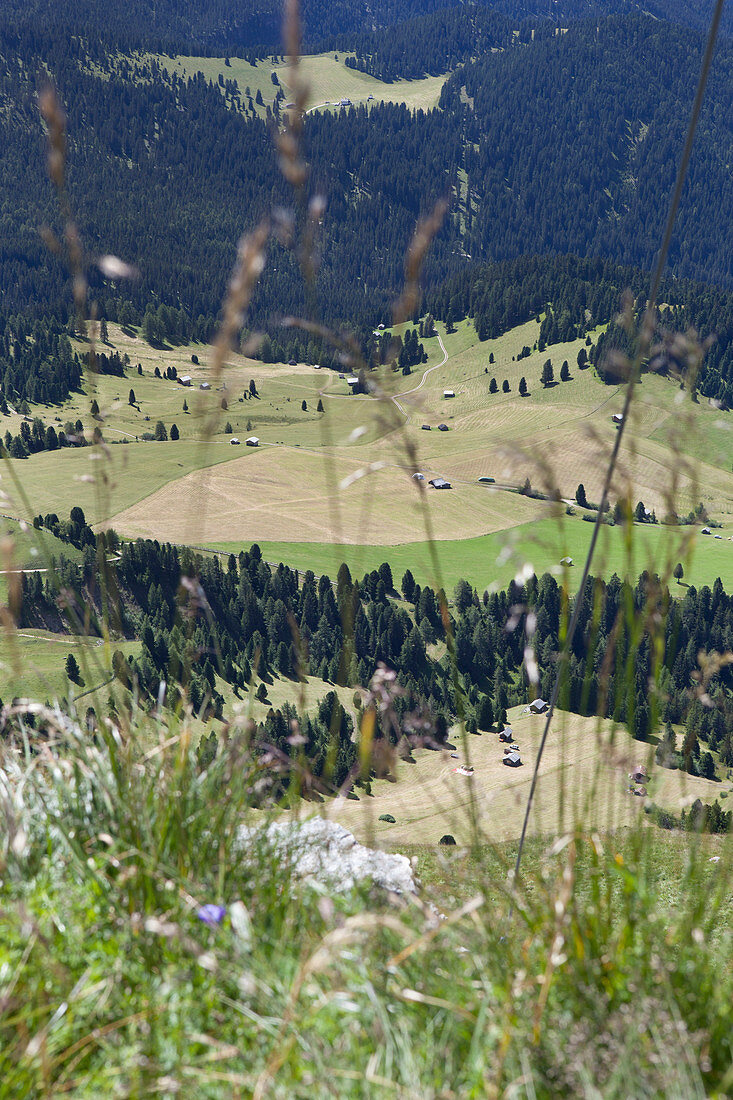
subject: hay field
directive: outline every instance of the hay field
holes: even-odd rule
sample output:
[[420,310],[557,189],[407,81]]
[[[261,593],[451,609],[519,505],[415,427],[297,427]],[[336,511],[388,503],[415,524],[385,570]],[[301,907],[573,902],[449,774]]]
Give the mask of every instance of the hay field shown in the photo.
[[356,712],[353,701],[354,689],[330,683],[315,676],[309,676],[300,681],[273,674],[272,680],[262,681],[256,680],[257,686],[261,682],[265,682],[267,687],[267,702],[262,702],[256,698],[254,690],[243,693],[235,694],[232,686],[217,676],[216,688],[225,699],[228,713],[258,722],[264,722],[270,710],[281,708],[287,703],[296,706],[299,714],[315,714],[321,701],[331,692],[335,692],[345,710],[356,724]]
[[294,447],[262,445],[223,465],[187,474],[110,519],[113,527],[131,536],[163,538],[195,544],[286,539],[359,544],[368,542],[386,545],[427,538],[426,511],[434,537],[445,540],[460,531],[467,537],[525,522],[545,513],[547,506],[515,494],[490,494],[465,485],[450,492],[420,491],[407,471],[394,464],[358,478],[347,488],[339,490],[339,482],[365,469],[363,457],[344,453],[337,456]]
[[18,569],[35,570],[44,570],[47,566],[50,558],[63,556],[68,560],[79,562],[83,559],[83,554],[75,547],[57,538],[49,531],[44,529],[37,531],[27,524],[5,518],[0,516],[0,573],[4,574]]
[[[353,104],[384,102],[404,103],[412,108],[427,110],[436,107],[447,76],[429,76],[419,80],[401,80],[385,83],[367,74],[349,68],[344,64],[348,53],[305,55],[300,62],[300,75],[308,81],[307,109],[334,109],[337,102],[344,98],[350,99]],[[164,67],[182,77],[191,77],[199,72],[216,84],[220,75],[226,80],[236,80],[245,107],[246,103],[245,90],[249,87],[254,102],[258,90],[263,94],[264,106],[255,105],[255,109],[264,116],[266,104],[272,105],[279,87],[272,82],[271,72],[275,71],[287,103],[292,97],[289,67],[286,61],[267,59],[253,64],[232,56],[227,67],[224,57],[175,56],[157,55],[156,60]]]
[[[359,791],[359,801],[330,801],[323,812],[353,832],[358,839],[382,846],[410,843],[437,843],[443,834],[451,833],[459,844],[470,842],[471,787],[478,824],[487,841],[502,842],[519,837],[533,766],[544,718],[522,714],[523,708],[514,708],[508,715],[524,762],[520,769],[502,765],[503,746],[495,732],[468,737],[466,746],[475,775],[471,779],[453,771],[465,758],[463,744],[455,736],[450,739],[460,759],[452,759],[449,751],[416,750],[414,763],[399,762],[396,780],[374,780],[371,796]],[[540,780],[530,824],[530,834],[558,834],[579,824],[608,831],[635,823],[643,813],[644,799],[628,793],[628,772],[638,762],[646,765],[651,775],[647,793],[656,804],[677,814],[697,797],[709,803],[731,786],[656,767],[650,746],[634,741],[622,726],[614,730],[612,722],[556,712],[540,770]],[[397,819],[394,825],[377,820],[385,812]]]

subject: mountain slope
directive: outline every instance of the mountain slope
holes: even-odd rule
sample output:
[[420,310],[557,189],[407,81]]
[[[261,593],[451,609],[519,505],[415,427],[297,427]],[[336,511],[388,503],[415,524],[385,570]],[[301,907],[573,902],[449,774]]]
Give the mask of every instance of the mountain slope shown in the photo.
[[[685,133],[703,48],[703,36],[642,17],[613,18],[598,23],[573,25],[566,34],[477,60],[456,73],[445,87],[440,106],[464,122],[465,166],[473,196],[465,247],[474,257],[506,258],[532,251],[611,255],[619,261],[650,267],[657,249]],[[733,128],[730,112],[733,51],[727,41],[720,46],[713,66],[670,256],[670,267],[679,275],[729,283],[733,275],[733,223],[726,212],[733,208]]]

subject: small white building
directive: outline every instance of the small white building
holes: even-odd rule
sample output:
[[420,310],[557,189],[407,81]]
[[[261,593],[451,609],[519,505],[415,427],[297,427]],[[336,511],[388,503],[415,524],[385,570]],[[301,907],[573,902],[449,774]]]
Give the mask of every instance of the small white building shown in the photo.
[[207,382],[202,382],[199,386],[199,390],[207,391],[211,388],[209,383]]
[[454,398],[455,396],[455,392],[451,389],[445,389],[443,392],[443,397],[446,398]]
[[537,714],[545,713],[547,711],[549,704],[544,700],[540,698],[537,698],[530,703],[529,708],[530,713]]
[[181,385],[186,386],[190,386],[192,382],[191,376],[187,375],[181,375],[183,376],[178,376],[177,380]]
[[356,376],[349,376],[346,380],[348,385],[353,387],[359,385],[359,378]]
[[572,567],[574,563],[572,557],[564,557],[560,560],[560,564],[567,567]]
[[246,445],[250,447],[255,447],[259,446],[259,438],[255,436],[251,436],[246,439]]
[[240,440],[236,437],[232,437],[230,440],[230,445],[240,445]]
[[614,424],[619,425],[623,423],[624,419],[624,415],[620,413],[616,413],[612,415],[612,420]]

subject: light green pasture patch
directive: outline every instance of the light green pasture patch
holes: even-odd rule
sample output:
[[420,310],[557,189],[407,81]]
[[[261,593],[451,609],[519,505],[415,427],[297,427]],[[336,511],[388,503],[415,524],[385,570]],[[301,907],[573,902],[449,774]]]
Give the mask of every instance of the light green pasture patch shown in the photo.
[[[100,703],[103,707],[112,685],[103,683],[111,677],[111,659],[113,651],[119,649],[127,656],[138,655],[139,642],[116,641],[108,648],[101,639],[55,634],[45,630],[21,629],[11,634],[3,633],[0,638],[0,694],[6,703],[16,696],[52,703],[63,698],[77,697],[88,690],[104,684],[98,691],[85,696],[83,709],[93,705],[99,714]],[[66,676],[65,663],[69,653],[73,653],[82,671],[83,684],[72,684]]]
[[[266,560],[335,577],[340,563],[346,561],[353,575],[358,577],[388,561],[398,588],[404,571],[409,568],[419,583],[443,584],[449,594],[459,579],[467,579],[480,593],[493,585],[502,588],[531,565],[535,573],[554,572],[574,590],[579,581],[593,526],[577,517],[563,517],[561,522],[549,518],[475,538],[435,542],[439,571],[436,576],[429,544],[421,542],[390,547],[370,545],[360,546],[260,541],[259,545]],[[628,549],[623,527],[602,527],[591,573],[608,578],[614,573],[635,581],[642,570],[671,573],[678,561],[684,565],[683,583],[679,585],[670,577],[673,594],[683,596],[686,584],[712,585],[719,576],[728,591],[733,585],[733,544],[729,539],[733,529],[723,529],[721,541],[691,528],[671,528],[660,525],[634,525],[632,549]],[[215,548],[228,553],[250,548],[242,544],[222,543]],[[572,557],[572,566],[561,566],[563,557]],[[693,539],[690,548],[683,544],[687,538]]]
[[[336,109],[342,99],[349,99],[354,105],[381,102],[405,103],[413,108],[426,110],[436,107],[447,75],[426,77],[419,80],[402,80],[386,83],[345,66],[346,53],[305,55],[300,61],[300,78],[308,84],[306,109]],[[181,56],[172,58],[162,55],[156,59],[170,71],[184,77],[191,77],[199,72],[216,84],[221,75],[225,81],[237,80],[243,106],[247,105],[245,91],[248,86],[256,109],[264,115],[266,105],[273,105],[277,91],[281,87],[285,96],[282,109],[295,98],[293,74],[286,61],[267,59],[253,64],[232,56],[227,67],[224,58]],[[255,103],[257,91],[261,91],[265,106],[260,107]],[[278,85],[271,80],[273,71],[277,75]]]

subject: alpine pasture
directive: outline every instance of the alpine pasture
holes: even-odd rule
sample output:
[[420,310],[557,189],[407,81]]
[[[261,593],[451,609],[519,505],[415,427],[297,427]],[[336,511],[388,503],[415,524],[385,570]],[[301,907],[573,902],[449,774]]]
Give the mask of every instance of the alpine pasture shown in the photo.
[[[301,57],[299,67],[300,78],[306,81],[309,89],[305,110],[337,110],[342,99],[348,99],[354,104],[381,102],[406,103],[410,108],[427,110],[436,106],[447,76],[428,76],[418,80],[399,80],[388,83],[346,66],[345,60],[349,53],[324,53]],[[294,94],[291,85],[292,79],[289,64],[278,56],[252,64],[240,58],[176,56],[157,55],[156,60],[170,71],[184,78],[189,78],[200,72],[208,79],[218,84],[219,80],[237,82],[243,104],[247,105],[246,88],[250,88],[254,109],[264,115],[267,104],[271,106],[277,93],[281,88],[288,103]],[[258,91],[262,95],[263,104],[256,103]]]
[[[519,837],[536,753],[545,718],[524,713],[524,708],[515,708],[508,714],[519,749],[523,764],[515,769],[503,765],[504,746],[495,732],[461,738],[456,730],[445,751],[417,749],[412,760],[397,763],[397,779],[375,779],[370,794],[360,793],[358,801],[338,799],[328,803],[327,813],[361,839],[381,847],[413,843],[418,834],[424,843],[437,844],[444,833],[453,836],[458,844],[468,843],[476,825],[487,841],[495,844]],[[720,783],[661,768],[652,768],[648,760],[649,746],[634,741],[625,729],[609,721],[556,711],[541,766],[539,787],[530,825],[530,835],[560,835],[581,821],[584,827],[611,831],[633,824],[643,817],[645,799],[630,792],[629,773],[640,763],[648,767],[651,777],[648,794],[655,804],[677,815],[696,798],[711,802],[720,792]],[[394,823],[379,820],[385,813],[395,818]],[[473,768],[472,776],[456,770]]]
[[[79,504],[90,521],[114,525],[121,535],[184,542],[230,552],[260,541],[268,559],[334,573],[342,557],[367,569],[389,559],[397,575],[406,568],[435,581],[430,539],[437,539],[443,584],[465,576],[480,589],[505,583],[529,562],[537,571],[556,568],[566,555],[579,564],[589,540],[595,513],[572,504],[580,481],[591,504],[600,494],[600,471],[617,431],[611,417],[622,408],[623,388],[601,384],[592,368],[578,369],[579,340],[534,351],[539,327],[534,319],[495,340],[479,343],[469,321],[423,341],[428,359],[406,376],[383,367],[378,373],[380,396],[353,395],[344,376],[306,364],[266,364],[234,354],[219,378],[212,373],[208,347],[150,348],[139,334],[109,325],[110,347],[129,359],[125,378],[87,373],[85,389],[60,409],[31,411],[61,424],[81,418],[86,432],[98,424],[108,445],[101,456],[87,448],[40,453],[16,465],[31,512],[6,478],[10,515],[28,521],[36,512],[65,514]],[[612,496],[630,494],[632,508],[639,500],[661,520],[671,503],[684,515],[702,502],[721,527],[704,537],[697,528],[642,524],[633,560],[629,559],[622,527],[604,529],[596,570],[607,575],[684,562],[686,583],[731,582],[733,493],[728,475],[733,457],[730,414],[693,401],[670,379],[644,374]],[[545,359],[551,358],[556,381],[565,360],[571,379],[543,387],[539,380]],[[451,491],[435,491],[427,483],[438,475],[451,481]],[[160,420],[168,441],[143,441]],[[192,380],[188,387],[163,376],[170,367]],[[528,478],[532,489],[559,502],[519,493]],[[92,399],[100,406],[97,418],[89,414]],[[527,396],[519,395],[521,378],[527,379]],[[258,437],[257,448],[244,445],[248,436]],[[414,448],[416,467],[405,457]],[[175,423],[180,439],[169,438]]]

